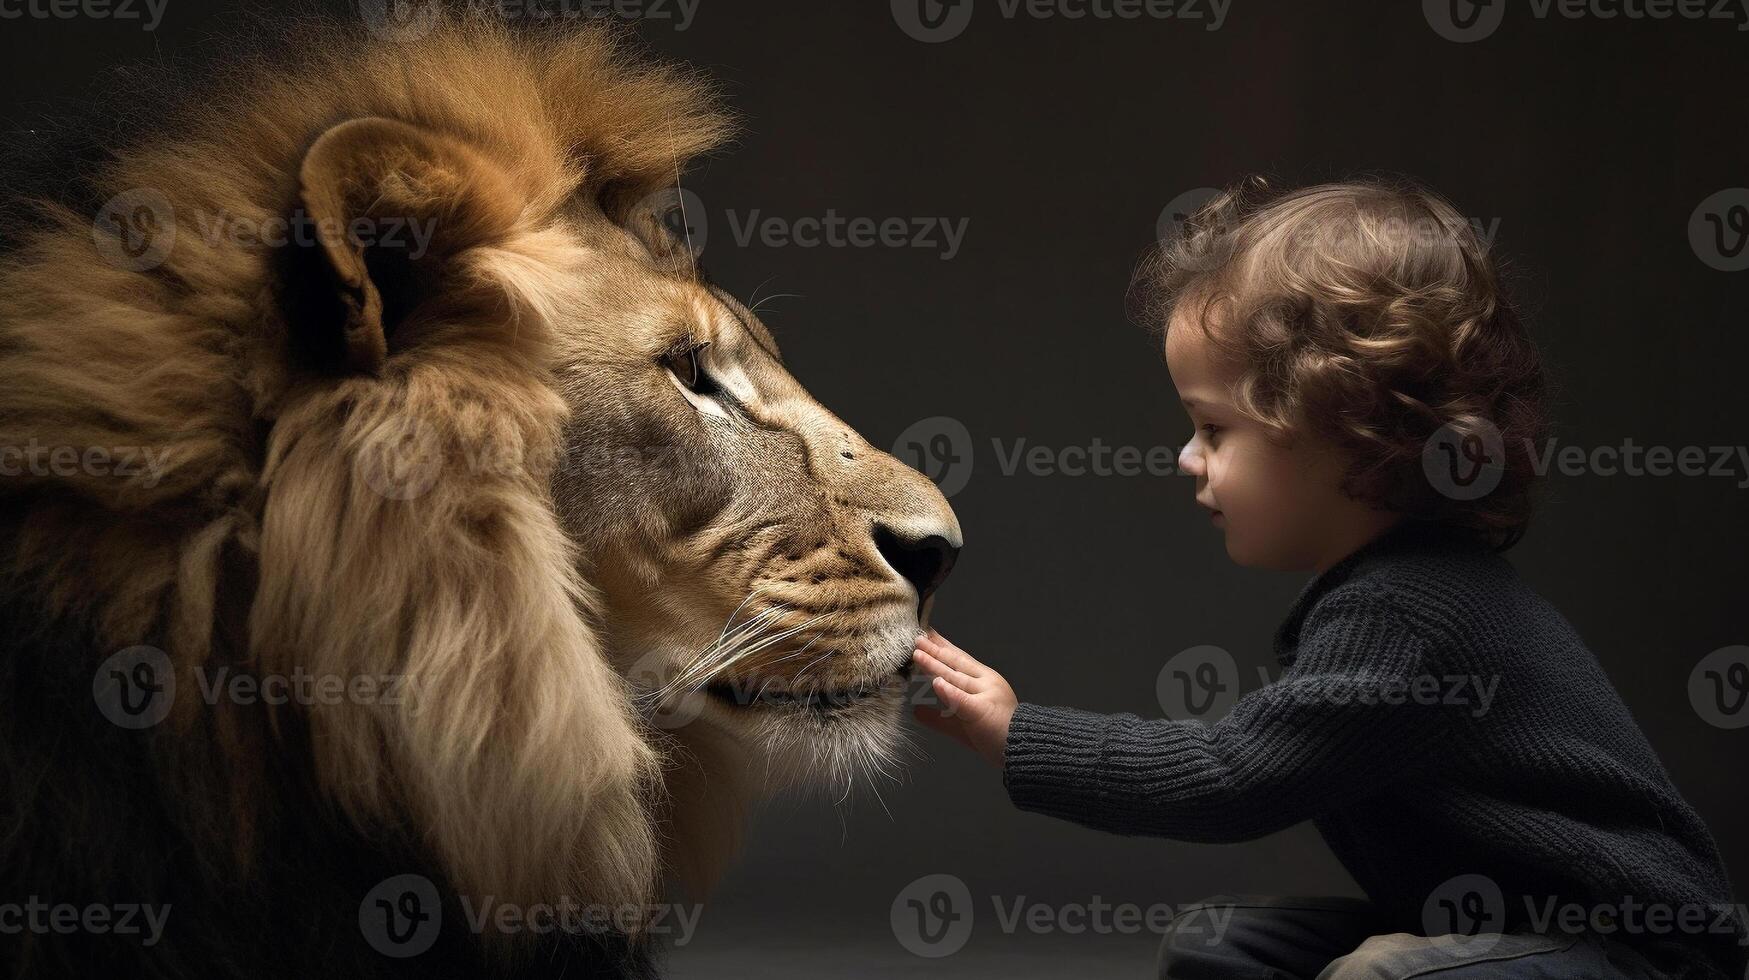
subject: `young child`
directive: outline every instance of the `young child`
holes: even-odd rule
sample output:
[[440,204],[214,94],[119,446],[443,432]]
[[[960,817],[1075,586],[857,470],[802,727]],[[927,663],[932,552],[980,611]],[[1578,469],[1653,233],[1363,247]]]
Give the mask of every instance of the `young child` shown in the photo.
[[[933,631],[918,641],[914,662],[931,676],[942,708],[919,707],[918,718],[997,764],[1014,805],[1109,831],[1209,842],[1247,841],[1310,818],[1370,900],[1218,897],[1176,917],[1160,950],[1163,978],[1521,977],[1743,977],[1744,928],[1709,830],[1677,791],[1595,659],[1562,616],[1522,582],[1498,552],[1516,542],[1532,514],[1532,453],[1544,430],[1541,364],[1469,223],[1444,201],[1422,190],[1373,182],[1323,185],[1281,195],[1253,179],[1204,206],[1150,276],[1170,375],[1196,429],[1179,460],[1236,564],[1315,573],[1274,634],[1280,679],[1248,694],[1219,722],[1146,719],[1020,702],[999,673]],[[1445,695],[1457,676],[1498,684],[1491,705]]]

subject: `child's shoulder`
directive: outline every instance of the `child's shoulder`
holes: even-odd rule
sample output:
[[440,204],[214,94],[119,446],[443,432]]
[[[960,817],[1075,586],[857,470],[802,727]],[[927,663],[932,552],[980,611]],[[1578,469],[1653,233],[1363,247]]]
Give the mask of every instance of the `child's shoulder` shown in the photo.
[[1521,577],[1512,562],[1483,542],[1435,531],[1398,540],[1357,565],[1352,574],[1329,590],[1329,599],[1346,594],[1348,602],[1364,597],[1377,615],[1409,623],[1446,651],[1492,660],[1516,659],[1514,654],[1533,647],[1550,654],[1559,651],[1589,658],[1590,654],[1573,626],[1558,609]]
[[1470,649],[1497,646],[1539,625],[1565,630],[1567,624],[1554,609],[1522,580],[1512,563],[1474,535],[1436,525],[1399,526],[1352,555],[1312,585],[1300,611],[1308,630],[1339,613],[1389,620],[1426,635],[1443,647]]

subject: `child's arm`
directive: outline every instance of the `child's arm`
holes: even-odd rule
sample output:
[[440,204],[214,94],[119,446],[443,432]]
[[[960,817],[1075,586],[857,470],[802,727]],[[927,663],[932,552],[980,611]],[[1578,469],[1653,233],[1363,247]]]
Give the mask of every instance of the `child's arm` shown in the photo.
[[1002,676],[936,634],[919,641],[915,661],[931,675],[947,711],[919,709],[920,721],[969,745],[1003,769],[1003,781],[1015,805],[1108,831],[1206,841],[1245,840],[1280,830],[1375,790],[1390,780],[1433,774],[1466,705],[1410,694],[1443,676],[1426,666],[1425,631],[1418,631],[1381,597],[1346,597],[1309,618],[1301,634],[1295,663],[1281,679],[1241,698],[1230,713],[1215,724],[1111,715],[1019,702]]

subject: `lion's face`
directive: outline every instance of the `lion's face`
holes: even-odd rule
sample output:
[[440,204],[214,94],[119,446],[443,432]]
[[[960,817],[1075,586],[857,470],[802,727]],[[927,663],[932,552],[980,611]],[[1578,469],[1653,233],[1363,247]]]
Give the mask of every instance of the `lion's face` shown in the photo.
[[771,334],[743,304],[694,275],[689,261],[653,260],[644,243],[612,223],[590,223],[587,268],[579,277],[578,321],[561,362],[560,392],[572,408],[554,492],[561,518],[581,547],[586,575],[603,594],[602,625],[614,663],[641,691],[657,725],[672,727],[696,721],[774,749],[780,744],[828,761],[893,741],[913,644],[931,595],[950,570],[963,538],[954,514],[932,482],[871,445],[814,399],[786,369]]

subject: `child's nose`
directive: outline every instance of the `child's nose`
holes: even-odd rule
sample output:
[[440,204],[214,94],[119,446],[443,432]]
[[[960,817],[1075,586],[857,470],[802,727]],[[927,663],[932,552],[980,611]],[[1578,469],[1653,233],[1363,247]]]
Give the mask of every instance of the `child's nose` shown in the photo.
[[1194,439],[1182,448],[1178,457],[1178,463],[1181,473],[1195,477],[1200,477],[1204,475],[1204,463],[1200,452],[1197,448]]

